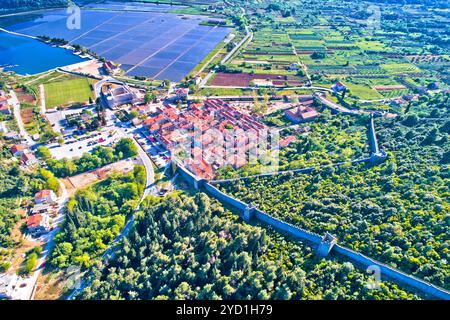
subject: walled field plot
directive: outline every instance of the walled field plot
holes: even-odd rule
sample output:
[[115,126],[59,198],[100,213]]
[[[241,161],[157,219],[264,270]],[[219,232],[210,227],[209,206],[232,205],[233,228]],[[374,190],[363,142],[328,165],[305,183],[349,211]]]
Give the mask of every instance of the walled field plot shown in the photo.
[[383,99],[383,95],[382,95],[377,91],[366,85],[356,84],[347,84],[347,88],[348,87],[350,91],[350,95],[351,95],[363,100],[378,99]]
[[391,74],[414,73],[420,72],[419,68],[413,64],[407,63],[390,63],[388,64],[382,64],[381,67],[383,69]]
[[231,62],[232,67],[240,71],[245,74],[250,73],[261,75],[268,74],[278,76],[298,76],[298,72],[300,68],[298,64],[299,60],[294,50],[291,39],[285,30],[274,30],[268,27],[264,27],[254,32],[253,40],[241,51],[234,58]]
[[29,104],[23,103],[25,104],[21,104],[21,109],[20,111],[22,120],[24,124],[24,126],[27,132],[31,135],[38,134],[41,132],[41,128],[44,124],[42,120],[39,116],[39,109],[35,105]]
[[[255,31],[254,40],[230,63],[233,67],[246,74],[261,74],[298,75],[298,68],[291,68],[295,63],[304,65],[309,75],[314,77],[313,82],[326,82],[343,81],[350,87],[352,97],[367,100],[376,100],[386,98],[394,98],[410,92],[411,87],[406,88],[396,79],[400,77],[418,75],[430,70],[442,73],[444,62],[437,63],[437,59],[432,59],[433,63],[424,67],[414,64],[415,60],[404,54],[398,53],[391,44],[393,38],[404,37],[405,35],[386,33],[381,33],[371,38],[358,36],[351,33],[349,28],[344,26],[333,28],[326,26],[318,26],[301,29],[287,24],[274,28],[270,25],[266,25]],[[219,76],[214,80],[212,84],[227,83],[237,75]]]
[[64,105],[71,103],[82,102],[87,102],[89,98],[94,99],[93,93],[91,89],[91,85],[88,79],[82,78],[80,79],[67,80],[58,82],[53,82],[44,84],[45,92],[46,107],[49,108]]
[[74,44],[78,44],[85,47],[103,57],[121,64],[121,68],[130,76],[145,76],[160,80],[167,79],[174,81],[180,81],[231,32],[230,28],[200,25],[201,21],[206,21],[209,17],[197,16],[185,16],[162,12],[122,11],[113,11],[107,6],[102,10],[95,10],[83,9],[81,13],[81,29],[69,30],[66,26],[67,15],[65,10],[56,10],[45,13],[42,18],[34,21],[17,24],[9,28],[15,31],[35,36],[46,35],[57,38],[63,38]]
[[36,99],[34,95],[31,93],[26,92],[25,90],[21,88],[16,88],[18,89],[15,89],[16,94],[20,103],[34,104],[36,103]]

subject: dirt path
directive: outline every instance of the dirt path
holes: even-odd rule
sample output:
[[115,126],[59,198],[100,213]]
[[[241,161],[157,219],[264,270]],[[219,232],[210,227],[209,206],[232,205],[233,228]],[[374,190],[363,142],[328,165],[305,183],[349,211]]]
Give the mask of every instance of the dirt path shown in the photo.
[[14,110],[14,116],[18,125],[20,134],[27,142],[27,144],[31,146],[34,145],[34,141],[25,129],[23,121],[21,115],[20,111],[21,111],[20,107],[20,103],[14,91],[12,90],[11,89],[10,93],[13,106]]
[[40,97],[40,111],[42,116],[45,116],[46,111],[45,94],[45,89],[43,84],[41,84],[39,85]]

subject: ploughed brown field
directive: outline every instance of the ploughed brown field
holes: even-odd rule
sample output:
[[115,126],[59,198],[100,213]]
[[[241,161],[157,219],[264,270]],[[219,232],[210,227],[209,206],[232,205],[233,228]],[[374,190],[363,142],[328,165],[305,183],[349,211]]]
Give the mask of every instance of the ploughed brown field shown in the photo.
[[304,84],[304,82],[301,77],[283,75],[271,74],[261,74],[239,73],[217,73],[211,84],[211,85],[216,86],[229,86],[246,87],[251,86],[251,82],[254,80],[271,80],[274,86],[285,86],[286,84],[289,86],[300,86]]

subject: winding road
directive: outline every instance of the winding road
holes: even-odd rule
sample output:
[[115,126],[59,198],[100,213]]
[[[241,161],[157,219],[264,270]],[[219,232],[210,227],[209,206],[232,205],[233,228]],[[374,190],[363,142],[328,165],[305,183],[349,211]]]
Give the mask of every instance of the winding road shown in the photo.
[[[139,157],[142,161],[146,169],[146,185],[142,196],[140,200],[140,203],[149,195],[152,194],[155,181],[155,177],[152,163],[150,158],[148,154],[142,147],[134,138],[132,135],[134,133],[129,133],[125,132],[121,126],[117,125],[115,127],[122,137],[127,137],[132,138],[134,142],[137,147]],[[107,266],[109,261],[114,258],[115,254],[115,247],[123,237],[127,236],[132,227],[134,223],[135,218],[133,214],[127,222],[124,227],[120,233],[113,241],[108,247],[103,254],[101,258],[103,262],[104,266]],[[72,300],[87,287],[91,283],[81,279],[80,281],[79,287],[74,289],[66,299],[67,300]],[[136,211],[140,210],[140,205],[139,206]]]
[[[250,42],[253,38],[253,34],[250,30],[249,26],[245,24],[246,35],[220,62],[221,64],[225,64],[244,44]],[[206,88],[206,84],[213,75],[215,74],[216,70],[212,69],[204,79],[203,78],[201,82],[199,85],[200,88]],[[245,15],[245,9],[241,8],[243,18]]]

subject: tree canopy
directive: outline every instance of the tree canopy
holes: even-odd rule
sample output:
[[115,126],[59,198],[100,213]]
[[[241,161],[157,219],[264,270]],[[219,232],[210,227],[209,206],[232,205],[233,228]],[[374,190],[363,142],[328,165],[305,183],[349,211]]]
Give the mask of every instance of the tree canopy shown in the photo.
[[159,203],[146,208],[138,218],[133,229],[116,251],[116,256],[103,271],[95,270],[91,284],[84,291],[82,298],[87,299],[374,299],[389,298],[412,299],[418,297],[400,289],[392,283],[383,282],[380,290],[370,290],[366,287],[367,275],[361,272],[350,263],[317,258],[312,249],[300,243],[293,242],[274,232],[239,222],[236,216],[223,208],[221,204],[202,193],[192,197],[184,195],[172,194]]

